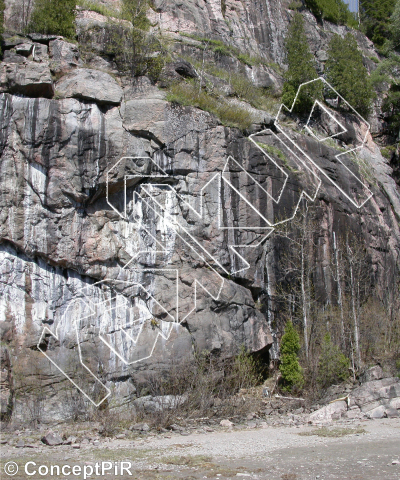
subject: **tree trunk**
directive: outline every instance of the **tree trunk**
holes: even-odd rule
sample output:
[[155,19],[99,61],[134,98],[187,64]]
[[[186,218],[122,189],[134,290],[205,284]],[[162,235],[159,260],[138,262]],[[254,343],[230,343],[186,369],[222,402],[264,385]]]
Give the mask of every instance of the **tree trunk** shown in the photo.
[[336,276],[338,296],[338,303],[340,311],[341,327],[341,346],[343,350],[345,346],[345,335],[344,316],[343,301],[342,294],[341,279],[339,261],[339,253],[336,242],[336,237],[335,232],[333,232],[334,252],[335,258]]

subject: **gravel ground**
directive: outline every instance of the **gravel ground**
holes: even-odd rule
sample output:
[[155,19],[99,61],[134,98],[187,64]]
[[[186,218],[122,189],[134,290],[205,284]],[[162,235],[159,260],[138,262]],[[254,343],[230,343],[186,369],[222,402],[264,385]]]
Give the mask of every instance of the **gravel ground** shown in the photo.
[[[11,460],[18,465],[19,471],[13,478],[18,479],[83,478],[83,474],[64,476],[40,474],[29,476],[24,472],[25,462],[32,461],[38,465],[67,465],[94,466],[96,462],[109,461],[117,465],[122,461],[132,461],[132,475],[94,474],[87,478],[93,479],[104,478],[148,480],[167,479],[230,479],[244,478],[276,480],[330,479],[389,480],[400,480],[400,418],[364,421],[350,425],[337,422],[328,429],[341,429],[346,428],[353,433],[337,438],[308,435],[317,428],[309,425],[276,427],[265,424],[262,428],[236,427],[225,429],[219,427],[212,431],[198,430],[192,433],[166,433],[154,436],[145,433],[133,439],[113,439],[101,440],[99,445],[83,444],[77,450],[68,445],[49,447],[39,443],[37,436],[25,437],[25,444],[30,441],[32,446],[16,448],[17,440],[22,438],[21,434],[8,437],[9,443],[1,445],[1,479],[9,478],[4,474],[4,465]],[[321,434],[327,430],[317,430]]]

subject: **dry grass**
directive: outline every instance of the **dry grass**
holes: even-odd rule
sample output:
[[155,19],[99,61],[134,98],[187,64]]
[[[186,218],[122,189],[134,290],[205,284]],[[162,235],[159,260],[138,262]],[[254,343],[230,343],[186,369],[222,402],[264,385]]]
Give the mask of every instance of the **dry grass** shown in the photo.
[[336,438],[346,436],[346,435],[361,434],[367,433],[365,429],[359,426],[355,428],[344,427],[342,428],[339,427],[335,428],[322,427],[306,432],[299,432],[299,435],[306,436],[311,436],[315,435],[321,437],[329,437]]
[[171,102],[186,106],[193,106],[204,110],[217,116],[223,125],[231,127],[236,127],[245,130],[251,126],[252,122],[252,114],[246,109],[228,104],[223,97],[209,94],[196,83],[189,83],[183,82],[170,86],[166,99]]
[[[223,80],[232,89],[232,95],[248,103],[255,108],[264,110],[272,113],[276,113],[280,104],[280,99],[268,89],[256,87],[247,77],[244,73],[234,72],[220,67],[213,63],[207,62],[203,63],[190,57],[184,57],[188,62],[192,63],[198,72],[203,72]],[[213,84],[211,87],[214,88]]]
[[212,460],[211,456],[199,455],[193,456],[174,456],[164,457],[160,459],[162,463],[172,465],[180,465],[192,467],[200,467],[204,468],[209,466]]

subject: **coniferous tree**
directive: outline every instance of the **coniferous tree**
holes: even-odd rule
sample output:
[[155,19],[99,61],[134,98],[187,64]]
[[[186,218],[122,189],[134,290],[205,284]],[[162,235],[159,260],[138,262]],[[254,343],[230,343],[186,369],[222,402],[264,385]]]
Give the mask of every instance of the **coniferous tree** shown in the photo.
[[390,17],[392,14],[395,6],[396,0],[360,0],[360,11],[362,22],[362,26],[365,33],[377,46],[381,47],[389,37],[390,33],[388,26]]
[[348,7],[346,3],[342,0],[305,0],[305,5],[309,8],[316,18],[320,20],[323,19],[338,24],[348,24],[351,26],[355,26],[357,22],[354,15],[350,12]]
[[385,115],[389,133],[395,141],[398,140],[400,125],[400,81],[399,77],[400,65],[400,0],[397,0],[393,14],[390,20],[389,31],[391,32],[391,36],[386,44],[387,46],[386,58],[379,64],[377,68],[372,74],[373,83],[377,90],[382,92],[386,90],[386,85],[389,85],[389,88],[384,96],[382,104],[382,110]]
[[[282,102],[290,109],[297,93],[300,85],[304,83],[318,78],[314,58],[310,50],[304,27],[304,21],[302,15],[296,11],[289,27],[285,46],[288,69],[285,75],[285,82],[283,88]],[[320,82],[316,82],[302,88],[294,109],[296,113],[308,113],[316,98],[322,98],[322,87]]]
[[288,321],[285,327],[284,335],[282,336],[280,348],[281,352],[281,362],[279,368],[282,376],[283,384],[283,388],[288,391],[290,391],[295,388],[300,389],[304,383],[303,371],[299,363],[298,354],[300,347],[300,341],[299,336],[294,327],[291,321]]
[[373,91],[367,71],[363,64],[362,54],[358,49],[357,43],[354,37],[349,33],[343,38],[336,34],[332,38],[329,44],[328,51],[328,59],[326,63],[326,76],[327,80],[345,99],[348,103],[362,115],[368,115],[371,105],[373,97]]
[[33,11],[29,28],[33,31],[39,33],[60,35],[69,38],[73,38],[75,35],[75,20],[76,0],[36,0],[35,6]]
[[393,48],[400,51],[400,0],[397,0],[394,10],[390,20],[390,26],[389,30],[391,35],[390,39],[392,44]]

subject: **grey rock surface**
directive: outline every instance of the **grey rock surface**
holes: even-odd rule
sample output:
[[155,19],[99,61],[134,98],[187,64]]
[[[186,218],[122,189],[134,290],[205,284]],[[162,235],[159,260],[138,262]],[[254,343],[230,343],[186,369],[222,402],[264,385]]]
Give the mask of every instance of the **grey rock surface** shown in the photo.
[[74,98],[93,101],[99,104],[107,104],[120,105],[122,97],[122,89],[118,84],[114,78],[107,73],[98,70],[79,68],[62,77],[56,84],[55,88],[59,94],[67,98]]
[[[288,155],[287,162],[274,158],[290,179],[279,206],[271,197],[280,187],[277,171],[244,132],[223,126],[213,115],[195,108],[172,105],[165,100],[166,94],[146,78],[117,80],[107,72],[116,67],[105,54],[103,31],[107,17],[80,9],[77,20],[78,31],[97,31],[95,54],[87,58],[91,68],[82,68],[79,50],[61,37],[32,34],[27,37],[6,38],[4,59],[0,72],[0,186],[0,297],[2,414],[11,413],[16,420],[62,421],[82,413],[89,403],[88,397],[112,390],[120,405],[135,404],[154,412],[177,401],[168,397],[137,397],[148,378],[193,360],[193,352],[207,351],[224,358],[236,355],[242,346],[267,358],[277,359],[275,289],[279,273],[278,236],[264,238],[253,231],[269,226],[262,214],[275,221],[287,212],[293,213],[311,175],[289,167],[293,158]],[[281,89],[285,31],[293,14],[283,0],[273,2],[229,1],[224,15],[219,0],[186,0],[178,2],[156,0],[153,23],[179,40],[175,51],[183,55],[194,50],[209,61],[246,74],[257,87]],[[333,233],[351,231],[368,244],[376,283],[383,289],[390,269],[398,268],[400,196],[389,165],[370,135],[361,155],[370,174],[366,179],[359,164],[348,163],[373,191],[373,198],[362,208],[355,207],[324,177],[315,202],[321,212],[318,221],[322,232],[315,250],[315,293],[326,304],[335,304],[334,281],[329,268]],[[398,383],[393,379],[382,379],[377,368],[352,395],[349,411],[338,401],[312,417],[324,422],[346,414],[348,419],[370,412],[400,408]],[[335,157],[339,150],[316,141],[299,129],[293,137],[321,168],[340,180],[359,196],[363,189]],[[317,22],[311,14],[304,13],[308,38],[321,65],[325,60],[324,52],[333,33],[345,34],[349,28]],[[263,58],[264,62],[248,61],[245,66],[239,60],[197,48],[202,44],[180,32],[219,37],[227,44]],[[171,78],[194,77],[198,72],[184,60],[169,66]],[[370,42],[358,31],[357,38],[364,55],[374,54]],[[351,143],[363,134],[357,122],[348,120]],[[272,113],[251,110],[259,124],[273,122]],[[264,134],[259,140],[274,148],[282,138]],[[64,372],[75,377],[86,397],[65,380]],[[40,393],[36,402],[20,389],[36,388]],[[51,71],[60,77],[54,91]],[[236,255],[231,246],[243,245]],[[60,367],[53,369],[49,357]],[[212,182],[217,175],[222,186]]]
[[63,40],[56,39],[49,43],[49,54],[51,59],[50,63],[50,67],[53,72],[58,74],[67,72],[73,68],[77,67],[81,64],[79,50],[77,45],[67,42]]
[[382,367],[378,365],[377,365],[370,368],[365,371],[361,378],[361,383],[364,383],[369,382],[375,380],[380,380],[385,377]]
[[317,410],[310,414],[309,418],[309,422],[315,424],[326,424],[330,423],[334,420],[338,420],[347,410],[347,405],[346,401],[336,401],[325,406]]
[[22,62],[14,63],[6,63],[2,62],[0,65],[0,92],[11,92],[21,94],[30,97],[44,97],[51,98],[54,92],[52,79],[48,63],[40,63],[24,60]]
[[42,437],[41,441],[45,444],[49,446],[55,446],[62,445],[63,441],[59,434],[51,431],[49,431],[46,435]]

